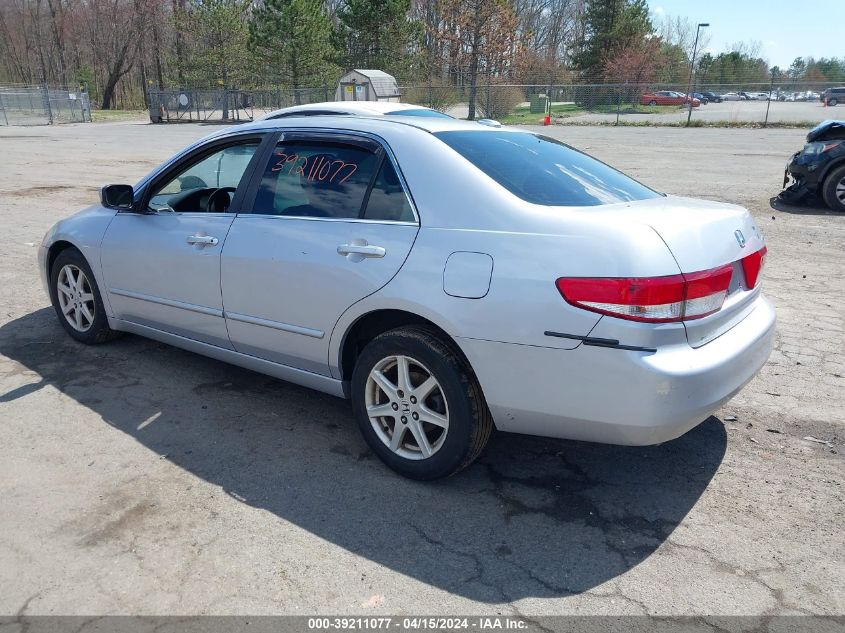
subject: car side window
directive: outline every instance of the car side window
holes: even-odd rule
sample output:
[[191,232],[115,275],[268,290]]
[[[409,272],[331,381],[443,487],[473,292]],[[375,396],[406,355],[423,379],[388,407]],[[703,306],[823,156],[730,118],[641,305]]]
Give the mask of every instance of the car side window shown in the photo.
[[282,140],[277,145],[266,167],[255,199],[253,213],[294,217],[302,217],[348,219],[359,218],[366,194],[379,163],[380,157],[368,149],[352,144],[317,141],[296,141],[286,142]]
[[371,190],[363,218],[373,220],[414,222],[415,218],[409,201],[401,182],[391,161],[385,158]]
[[207,155],[192,163],[152,192],[148,205],[150,209],[157,211],[196,212],[227,212],[239,184],[259,144],[258,139],[227,146]]

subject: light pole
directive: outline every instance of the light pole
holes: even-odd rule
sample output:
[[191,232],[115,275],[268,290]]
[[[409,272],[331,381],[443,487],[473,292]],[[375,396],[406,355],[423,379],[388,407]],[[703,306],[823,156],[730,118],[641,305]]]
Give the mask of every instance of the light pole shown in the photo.
[[694,64],[697,48],[697,43],[699,39],[699,35],[701,27],[709,27],[709,23],[699,23],[697,26],[696,34],[690,66],[687,95],[689,101],[687,127],[690,123],[692,108],[692,102],[693,98],[691,94],[691,90]]
[[770,90],[768,95],[766,113],[763,127],[767,127],[769,113],[769,109],[772,97],[773,85],[777,75],[780,73],[777,66],[771,69],[771,77]]

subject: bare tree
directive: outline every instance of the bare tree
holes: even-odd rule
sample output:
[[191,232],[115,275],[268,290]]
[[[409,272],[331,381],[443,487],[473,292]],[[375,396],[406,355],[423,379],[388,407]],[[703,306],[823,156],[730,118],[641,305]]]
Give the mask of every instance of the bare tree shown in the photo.
[[[662,19],[657,26],[656,30],[662,41],[667,44],[677,46],[684,51],[688,63],[692,56],[696,33],[696,24],[692,23],[688,18],[680,16],[671,16],[667,14]],[[711,35],[706,29],[702,29],[699,34],[697,50],[702,51],[708,48],[711,40]]]

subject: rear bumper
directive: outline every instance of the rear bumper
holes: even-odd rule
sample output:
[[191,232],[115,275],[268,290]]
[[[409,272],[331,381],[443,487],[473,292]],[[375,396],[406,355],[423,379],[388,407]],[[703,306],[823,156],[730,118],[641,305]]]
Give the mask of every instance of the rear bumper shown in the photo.
[[644,445],[660,443],[676,438],[703,421],[751,380],[765,363],[771,351],[775,333],[775,311],[761,294],[747,318],[716,339],[698,348],[680,344],[663,347],[654,353],[581,346],[571,351],[462,338],[459,342],[477,374],[498,430],[536,435],[626,445]]

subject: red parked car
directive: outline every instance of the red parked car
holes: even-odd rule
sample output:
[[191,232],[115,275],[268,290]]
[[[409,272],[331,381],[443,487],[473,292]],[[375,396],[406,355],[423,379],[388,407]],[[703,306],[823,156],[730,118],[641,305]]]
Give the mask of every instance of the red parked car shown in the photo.
[[[673,91],[659,91],[651,93],[645,93],[640,96],[640,105],[685,105],[689,103],[690,99],[687,95]],[[697,108],[700,104],[700,100],[696,98],[692,98],[692,106]]]

